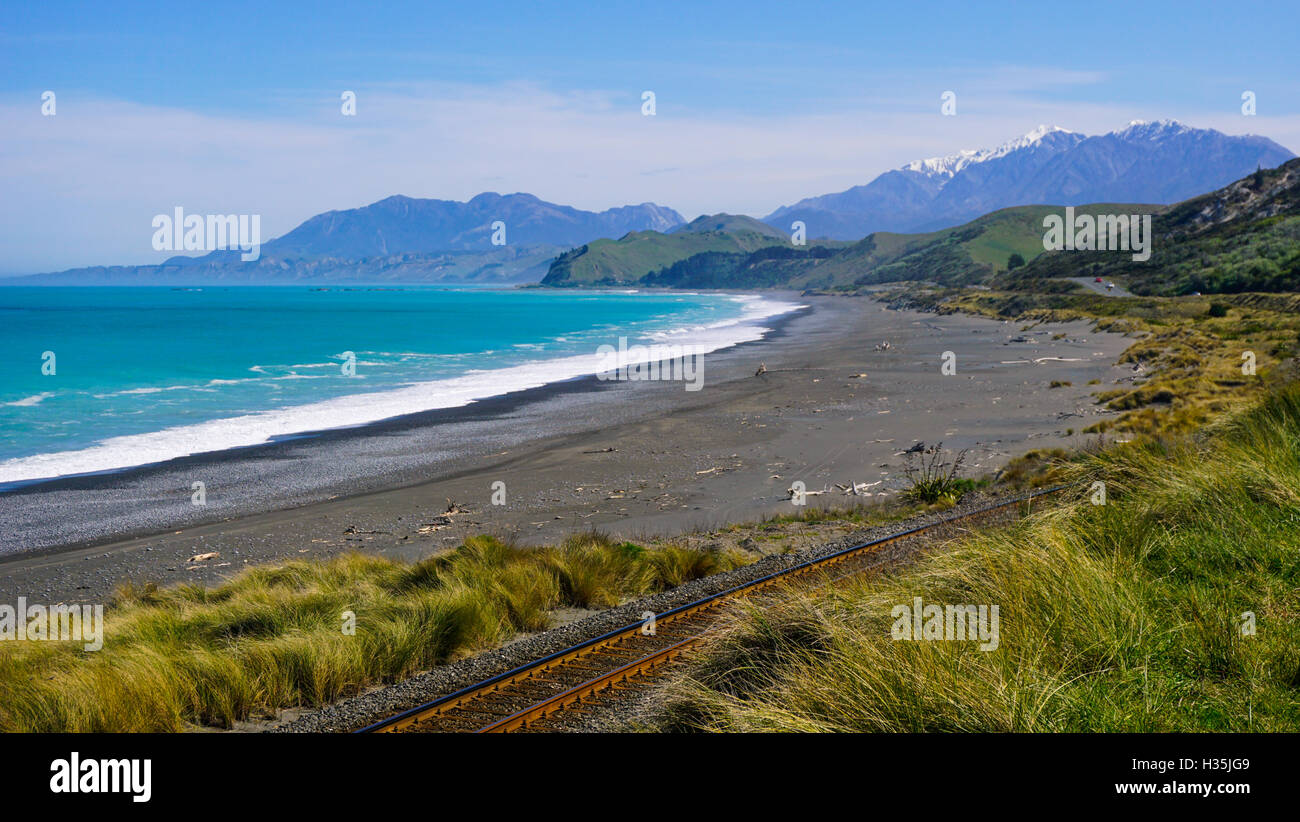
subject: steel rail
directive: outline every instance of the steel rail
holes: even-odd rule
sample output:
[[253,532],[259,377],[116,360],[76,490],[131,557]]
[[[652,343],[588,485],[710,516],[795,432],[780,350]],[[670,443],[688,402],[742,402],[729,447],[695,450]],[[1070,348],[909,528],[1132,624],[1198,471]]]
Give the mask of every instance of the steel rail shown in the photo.
[[[1062,491],[1066,486],[1054,486],[864,542],[792,566],[737,585],[573,645],[359,729],[354,733],[376,733],[401,731],[428,719],[459,709],[476,699],[496,692],[515,683],[532,679],[565,663],[598,653],[601,649],[642,633],[642,629],[651,622],[658,626],[717,608],[742,595],[840,563],[853,556],[948,525],[964,521]],[[704,631],[662,648],[649,652],[607,673],[601,674],[479,728],[476,732],[506,732],[525,727],[531,719],[549,715],[581,701],[585,697],[666,663],[702,640]]]

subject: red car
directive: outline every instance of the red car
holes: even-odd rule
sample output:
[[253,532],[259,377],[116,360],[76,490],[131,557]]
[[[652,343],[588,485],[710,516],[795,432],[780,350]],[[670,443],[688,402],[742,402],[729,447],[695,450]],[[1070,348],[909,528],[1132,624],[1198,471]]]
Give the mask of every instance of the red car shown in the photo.
[[1100,283],[1103,281],[1101,277],[1099,277],[1101,276],[1095,277],[1094,282],[1096,283]]

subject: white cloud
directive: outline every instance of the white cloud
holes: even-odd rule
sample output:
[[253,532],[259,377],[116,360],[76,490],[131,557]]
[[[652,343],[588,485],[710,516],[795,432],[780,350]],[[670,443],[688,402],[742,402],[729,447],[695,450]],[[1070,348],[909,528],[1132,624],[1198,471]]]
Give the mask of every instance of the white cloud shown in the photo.
[[[149,263],[169,256],[150,247],[152,217],[180,205],[189,213],[259,213],[265,238],[280,235],[317,212],[363,205],[393,194],[463,200],[485,190],[526,191],[551,201],[596,210],[649,200],[676,208],[686,216],[725,211],[762,215],[804,197],[848,188],[913,159],[996,145],[1046,122],[1089,133],[1108,131],[1131,120],[1170,116],[1231,133],[1260,132],[1292,148],[1300,144],[1300,118],[1251,118],[1073,103],[1045,104],[1017,97],[1011,73],[997,71],[975,93],[959,94],[958,117],[940,117],[938,91],[929,102],[918,95],[838,106],[832,114],[799,112],[782,115],[682,111],[660,96],[657,117],[642,117],[639,97],[598,92],[555,94],[524,85],[358,88],[357,117],[341,116],[338,98],[286,104],[281,115],[255,117],[207,114],[120,101],[59,98],[56,117],[41,117],[38,100],[0,103],[0,180],[6,193],[0,205],[1,272],[18,273],[83,265]],[[1091,73],[1064,72],[1037,82],[1084,83],[1096,79]]]

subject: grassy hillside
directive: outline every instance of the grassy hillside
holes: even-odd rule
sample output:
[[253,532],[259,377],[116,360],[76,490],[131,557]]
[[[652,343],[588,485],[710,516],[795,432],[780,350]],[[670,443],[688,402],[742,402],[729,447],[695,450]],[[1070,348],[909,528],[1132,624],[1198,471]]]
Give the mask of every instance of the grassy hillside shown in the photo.
[[699,218],[669,233],[650,231],[632,232],[616,240],[598,240],[562,254],[553,262],[541,285],[550,286],[624,285],[638,283],[647,275],[699,254],[711,252],[746,254],[761,248],[783,243],[789,246],[789,237],[751,218],[732,215],[713,215]]
[[[1094,454],[1069,469],[1070,499],[1007,529],[979,534],[923,558],[916,566],[888,579],[854,580],[752,607],[678,684],[655,722],[660,729],[699,731],[984,731],[1039,732],[1300,731],[1300,505],[1300,390],[1293,385],[1205,437],[1150,440]],[[894,607],[918,597],[928,604],[998,605],[1000,626],[996,650],[979,651],[977,641],[893,640]],[[1090,504],[1093,482],[1106,483],[1106,504]]]
[[[817,241],[801,247],[791,246],[789,237],[750,218],[724,214],[700,218],[669,233],[635,232],[615,241],[602,239],[557,257],[542,284],[552,286],[637,284],[695,288],[758,288],[773,287],[846,291],[880,283],[900,281],[929,281],[951,286],[981,283],[1006,270],[1013,253],[1028,261],[1043,253],[1043,216],[1062,211],[1054,206],[1027,206],[1002,210],[957,227],[924,234],[875,233],[856,243]],[[1077,213],[1148,212],[1153,207],[1122,204],[1096,204],[1077,208]]]
[[1134,293],[1150,295],[1181,295],[1195,292],[1212,293],[1300,291],[1300,157],[1272,170],[1263,170],[1219,190],[1158,211],[1153,220],[1154,241],[1150,260],[1135,263],[1128,254],[1108,252],[1062,252],[1046,254],[1016,273],[1010,284],[1033,288],[1032,281],[1071,276],[1100,276],[1123,281]]
[[[1054,206],[1022,206],[997,211],[957,227],[927,234],[909,235],[882,233],[873,234],[811,270],[793,283],[799,287],[841,290],[894,281],[929,281],[947,285],[963,285],[984,282],[997,273],[1006,271],[1011,255],[1018,254],[1026,262],[1043,253],[1043,217],[1051,213],[1062,213],[1062,208]],[[1123,204],[1093,204],[1077,208],[1076,213],[1134,212],[1138,209],[1148,210],[1152,207]]]
[[788,244],[768,246],[751,253],[705,252],[679,261],[668,267],[648,274],[641,280],[645,285],[684,288],[748,288],[785,287],[802,274],[837,252],[832,241],[823,241],[818,244],[794,248]]

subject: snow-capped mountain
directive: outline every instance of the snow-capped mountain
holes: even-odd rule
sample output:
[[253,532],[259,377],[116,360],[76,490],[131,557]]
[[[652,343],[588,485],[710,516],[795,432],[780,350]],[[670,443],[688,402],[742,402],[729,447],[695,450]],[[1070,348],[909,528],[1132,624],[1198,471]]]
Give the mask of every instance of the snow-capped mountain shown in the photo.
[[1047,142],[1048,147],[1070,140],[1073,135],[1083,140],[1083,136],[1056,126],[1041,125],[1030,132],[993,149],[973,150],[963,150],[953,155],[914,161],[903,166],[902,170],[922,173],[929,176],[950,178],[968,166],[978,163],[1000,158],[1017,151],[1036,145],[1049,136],[1053,138]]
[[784,230],[796,219],[806,223],[808,236],[856,240],[874,231],[924,232],[957,224],[1003,207],[1034,204],[1078,205],[1097,202],[1172,203],[1218,188],[1255,170],[1258,165],[1271,169],[1294,156],[1289,150],[1261,136],[1228,136],[1211,129],[1197,129],[1174,120],[1132,121],[1125,128],[1092,137],[1055,126],[1043,126],[993,149],[966,150],[947,156],[914,161],[843,192],[810,198],[774,211],[763,221]]

